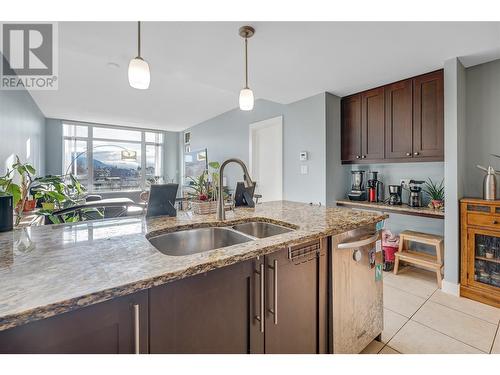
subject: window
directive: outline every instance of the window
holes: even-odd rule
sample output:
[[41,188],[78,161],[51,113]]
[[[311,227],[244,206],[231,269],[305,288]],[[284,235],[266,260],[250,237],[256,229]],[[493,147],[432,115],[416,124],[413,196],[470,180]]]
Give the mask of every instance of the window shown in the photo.
[[89,125],[69,123],[63,123],[63,165],[65,173],[73,173],[91,192],[131,190],[139,190],[147,188],[152,182],[163,182],[163,133],[139,129],[115,127],[100,125]]

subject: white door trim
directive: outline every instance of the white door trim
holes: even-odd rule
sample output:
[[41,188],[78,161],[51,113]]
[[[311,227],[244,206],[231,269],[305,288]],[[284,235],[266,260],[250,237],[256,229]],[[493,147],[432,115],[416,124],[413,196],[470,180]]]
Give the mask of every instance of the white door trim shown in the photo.
[[275,126],[279,120],[279,125],[281,156],[281,171],[276,171],[281,177],[281,198],[282,200],[284,195],[283,172],[284,168],[283,141],[283,116],[282,115],[249,124],[249,163],[250,173],[253,173],[253,132],[258,129],[261,129],[266,127]]

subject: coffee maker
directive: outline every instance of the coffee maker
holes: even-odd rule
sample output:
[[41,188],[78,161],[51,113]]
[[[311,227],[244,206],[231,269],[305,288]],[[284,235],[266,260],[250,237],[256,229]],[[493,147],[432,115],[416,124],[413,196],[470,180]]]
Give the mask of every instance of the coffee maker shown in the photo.
[[402,203],[402,189],[401,185],[389,185],[389,197],[388,204],[391,205],[401,205]]
[[370,178],[368,181],[368,201],[371,202],[383,202],[384,200],[384,190],[383,183],[379,180],[378,179],[378,172],[374,171],[372,171],[368,173]]
[[422,189],[421,184],[425,183],[425,181],[411,180],[410,179],[409,186],[409,192],[408,205],[411,207],[421,207],[423,206],[422,199]]
[[349,200],[362,201],[366,200],[366,193],[364,183],[364,177],[365,171],[359,170],[351,171],[351,178],[352,182],[351,185],[351,192],[348,194]]

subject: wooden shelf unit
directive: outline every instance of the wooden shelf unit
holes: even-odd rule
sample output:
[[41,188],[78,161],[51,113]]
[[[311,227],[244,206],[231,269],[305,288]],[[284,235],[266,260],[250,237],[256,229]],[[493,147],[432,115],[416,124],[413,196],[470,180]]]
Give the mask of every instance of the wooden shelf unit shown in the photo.
[[490,246],[500,246],[500,200],[492,201],[470,198],[460,200],[461,218],[461,270],[460,293],[461,296],[476,300],[496,307],[500,307],[500,287],[493,285],[493,282],[481,282],[477,276],[481,271],[476,269],[478,262],[483,262],[484,272],[490,275],[500,273],[500,254],[495,254],[493,258],[476,255],[476,242],[482,239],[490,242]]

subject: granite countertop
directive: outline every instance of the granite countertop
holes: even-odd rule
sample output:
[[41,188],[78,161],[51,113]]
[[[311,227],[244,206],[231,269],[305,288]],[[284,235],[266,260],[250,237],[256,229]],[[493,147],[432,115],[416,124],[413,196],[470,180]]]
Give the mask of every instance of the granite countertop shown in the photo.
[[[340,208],[328,208],[287,201],[277,201],[259,204],[255,209],[241,208],[228,212],[226,222],[218,222],[214,215],[194,215],[188,212],[181,212],[176,218],[164,217],[146,219],[142,217],[113,219],[80,223],[23,228],[0,234],[0,331],[20,325],[145,289],[273,252],[280,248],[344,232],[385,219],[387,215]],[[298,228],[292,232],[201,253],[183,256],[170,256],[162,254],[149,243],[146,236],[187,228],[210,226],[226,226],[232,223],[249,221],[253,219],[290,225]]]
[[391,212],[406,215],[426,217],[440,219],[444,219],[445,214],[444,210],[439,210],[428,207],[411,207],[406,204],[398,205],[390,205],[386,203],[382,202],[354,201],[346,199],[342,200],[338,200],[337,203],[338,206],[354,207],[358,208],[379,210],[385,212]]

